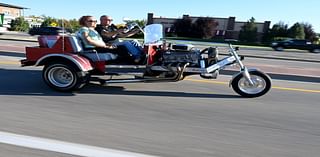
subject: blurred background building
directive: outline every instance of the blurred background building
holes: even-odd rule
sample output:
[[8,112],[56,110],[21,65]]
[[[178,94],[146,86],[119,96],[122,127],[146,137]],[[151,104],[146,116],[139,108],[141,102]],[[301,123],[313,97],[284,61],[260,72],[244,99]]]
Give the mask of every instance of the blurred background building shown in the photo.
[[[238,39],[240,31],[242,28],[247,22],[248,21],[236,21],[236,17],[221,18],[219,17],[208,17],[219,23],[215,31],[215,37],[219,37],[225,39]],[[147,17],[147,23],[150,24],[162,24],[166,33],[168,33],[173,30],[171,29],[178,18],[157,17],[155,17],[153,13],[148,13]],[[258,38],[262,38],[263,34],[267,32],[270,26],[271,21],[266,21],[262,22],[257,22],[255,23],[257,27]],[[192,20],[193,22],[197,20],[197,19],[202,17],[183,15],[182,18],[188,18]]]
[[2,17],[1,19],[0,26],[9,28],[11,20],[12,20],[18,17],[24,16],[24,9],[29,9],[24,7],[13,5],[2,3],[0,3],[0,16]]

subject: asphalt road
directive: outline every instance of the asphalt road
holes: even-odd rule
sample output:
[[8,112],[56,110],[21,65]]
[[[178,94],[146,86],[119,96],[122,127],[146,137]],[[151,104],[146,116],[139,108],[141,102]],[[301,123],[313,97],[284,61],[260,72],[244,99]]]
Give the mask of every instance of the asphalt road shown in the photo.
[[[284,157],[319,156],[320,138],[320,110],[319,106],[320,82],[314,81],[306,81],[315,77],[301,77],[307,80],[301,80],[293,79],[293,74],[280,79],[274,78],[272,90],[263,97],[250,99],[240,97],[227,86],[231,75],[222,75],[216,80],[204,80],[197,77],[192,77],[177,83],[151,83],[117,84],[106,86],[91,84],[80,91],[72,93],[62,93],[53,91],[44,84],[41,78],[41,68],[29,67],[20,68],[17,61],[24,56],[19,52],[0,52],[0,132],[12,133],[98,147],[165,157],[213,157],[260,157],[279,156]],[[0,144],[0,156],[21,157],[42,157],[57,156],[66,157],[73,156],[67,154],[28,148],[5,144]],[[251,58],[246,61],[248,65],[265,67],[267,71],[276,67],[266,68],[266,64],[275,65],[279,69],[286,67],[288,73],[303,68],[308,70],[319,67],[318,63],[292,61],[256,59]],[[4,138],[0,136],[0,141]]]
[[[2,64],[0,70],[0,131],[77,143],[151,155],[176,157],[212,156],[222,157],[239,156],[247,157],[252,156],[286,156],[290,157],[311,156],[318,156],[320,144],[320,127],[319,122],[320,118],[319,99],[320,88],[319,83],[273,80],[273,89],[265,96],[253,99],[240,98],[227,84],[231,76],[222,76],[217,80],[202,80],[196,77],[177,83],[156,83],[120,84],[104,87],[93,84],[76,93],[61,93],[52,91],[41,81],[41,68],[22,68],[15,65],[6,65]],[[0,153],[9,156],[69,156],[67,155],[1,144]]]

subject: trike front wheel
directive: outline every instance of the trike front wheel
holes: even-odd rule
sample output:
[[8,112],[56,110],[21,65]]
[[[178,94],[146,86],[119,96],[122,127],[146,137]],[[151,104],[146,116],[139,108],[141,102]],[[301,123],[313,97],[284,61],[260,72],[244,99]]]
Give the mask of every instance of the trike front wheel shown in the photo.
[[234,91],[240,95],[246,97],[258,97],[263,95],[267,93],[271,88],[271,79],[266,74],[256,70],[254,70],[248,72],[252,81],[253,84],[250,84],[249,80],[242,74],[237,75],[232,81],[231,84]]

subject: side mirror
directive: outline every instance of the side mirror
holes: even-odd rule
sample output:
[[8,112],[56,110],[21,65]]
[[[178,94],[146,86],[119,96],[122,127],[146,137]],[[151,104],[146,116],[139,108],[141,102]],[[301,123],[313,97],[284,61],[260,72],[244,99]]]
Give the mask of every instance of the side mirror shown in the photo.
[[127,25],[128,29],[131,30],[136,26],[138,26],[134,23]]
[[134,29],[137,25],[138,24],[133,23],[128,25],[127,24],[127,29],[123,32],[126,33],[127,33]]
[[123,22],[127,23],[133,20],[129,19],[131,18],[125,17],[123,18]]

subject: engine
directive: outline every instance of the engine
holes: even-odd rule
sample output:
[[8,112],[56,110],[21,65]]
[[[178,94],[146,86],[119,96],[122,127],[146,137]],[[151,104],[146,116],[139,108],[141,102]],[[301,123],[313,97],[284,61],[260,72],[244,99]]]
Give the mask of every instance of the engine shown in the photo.
[[200,50],[196,49],[194,49],[192,45],[185,45],[179,44],[181,45],[172,45],[170,49],[162,54],[162,62],[165,64],[185,63],[189,63],[192,65],[196,65],[199,63],[200,55]]

